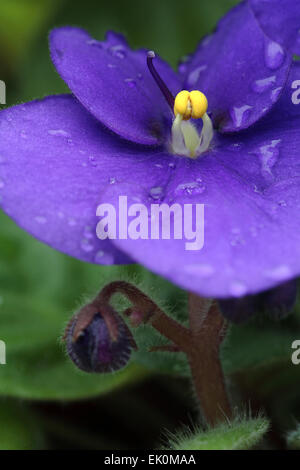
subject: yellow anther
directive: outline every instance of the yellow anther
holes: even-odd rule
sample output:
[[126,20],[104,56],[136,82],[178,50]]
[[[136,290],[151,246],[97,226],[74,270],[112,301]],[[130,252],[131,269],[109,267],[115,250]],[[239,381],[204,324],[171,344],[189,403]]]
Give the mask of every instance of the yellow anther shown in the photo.
[[197,90],[194,90],[190,92],[186,90],[182,90],[182,91],[178,93],[175,99],[174,106],[174,113],[176,117],[178,113],[182,116],[183,120],[188,120],[191,118],[198,119],[203,117],[207,110],[208,104],[206,96],[201,92]]

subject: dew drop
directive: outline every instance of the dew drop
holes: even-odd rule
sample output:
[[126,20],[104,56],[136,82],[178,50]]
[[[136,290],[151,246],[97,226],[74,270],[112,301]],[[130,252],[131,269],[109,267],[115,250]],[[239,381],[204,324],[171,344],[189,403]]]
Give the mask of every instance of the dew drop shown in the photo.
[[198,81],[200,74],[207,69],[207,65],[201,65],[199,66],[191,72],[190,73],[188,76],[187,82],[189,86],[195,86]]
[[282,65],[285,55],[283,48],[277,43],[273,41],[268,41],[265,46],[265,61],[268,68],[272,70],[276,70],[277,69]]
[[272,89],[271,95],[271,99],[272,103],[275,103],[277,101],[282,90],[282,87],[278,87],[273,90]]
[[176,165],[174,162],[170,162],[169,165],[169,166],[171,169],[175,169]]
[[71,135],[67,132],[61,129],[50,129],[52,130],[48,130],[48,134],[53,136],[57,136],[69,138],[70,136]]
[[125,83],[131,88],[135,88],[136,86],[136,81],[134,79],[130,78],[126,78],[125,80],[124,78]]
[[287,205],[286,201],[284,200],[280,200],[278,203],[279,206],[282,207],[286,207]]
[[68,219],[68,224],[71,228],[72,227],[76,226],[77,222],[76,222],[75,218],[72,217]]
[[84,237],[81,241],[80,245],[83,251],[87,252],[85,253],[89,253],[94,250],[94,246],[89,239],[85,238]]
[[42,216],[36,216],[34,220],[38,223],[41,224],[45,224],[47,221],[46,217]]
[[163,195],[163,188],[159,186],[155,187],[152,187],[150,190],[150,195],[152,199],[157,200],[161,199]]
[[96,167],[97,165],[97,163],[95,157],[92,155],[91,154],[88,158],[89,161],[92,166]]
[[27,137],[27,134],[25,130],[22,130],[20,134],[23,139],[27,139],[28,135]]
[[180,184],[176,187],[175,192],[177,194],[184,194],[189,195],[200,194],[204,192],[206,188],[205,187],[201,180],[199,181],[189,182]]
[[230,109],[230,115],[233,122],[236,127],[239,128],[244,122],[248,120],[251,112],[252,106],[248,105],[244,105],[240,107],[234,107]]
[[91,39],[86,41],[86,43],[89,45],[102,49],[103,47],[102,43],[99,41],[94,39]]
[[267,144],[262,146],[258,149],[258,153],[261,163],[261,169],[262,173],[264,176],[268,175],[272,175],[272,169],[274,166],[278,158],[279,154],[279,150],[278,145],[279,145],[281,141],[280,139],[275,139],[277,140],[272,140],[270,144]]
[[238,151],[243,147],[243,143],[236,143],[238,142],[231,144],[227,147],[228,150],[233,151]]
[[117,46],[112,46],[109,50],[111,54],[115,57],[119,58],[120,59],[124,59],[126,56],[126,52],[124,46],[120,45],[115,45]]
[[109,253],[105,253],[103,250],[99,250],[96,254],[94,260],[95,263],[100,264],[106,265],[110,265],[114,263],[114,257],[113,255]]
[[109,180],[109,184],[113,185],[114,184],[116,183],[116,178],[115,177],[111,177]]
[[241,229],[235,228],[231,230],[231,238],[230,242],[231,246],[245,245],[245,242],[241,235],[240,230]]
[[229,291],[231,295],[235,297],[239,297],[245,295],[247,291],[245,284],[240,281],[232,281],[229,287]]
[[212,34],[208,35],[202,40],[202,41],[200,45],[203,47],[205,47],[210,43],[213,38],[214,35]]
[[257,92],[258,93],[262,93],[272,88],[272,86],[276,81],[276,76],[274,75],[272,76],[271,76],[261,79],[255,81],[252,86],[253,91]]
[[192,264],[190,265],[186,265],[184,269],[187,274],[198,276],[205,278],[211,277],[215,272],[215,268],[212,266],[208,264]]
[[291,272],[290,268],[286,265],[280,265],[278,266],[265,272],[266,276],[271,279],[278,281],[282,281],[291,276]]
[[85,226],[84,231],[84,238],[89,239],[93,239],[94,237],[93,230],[91,226]]

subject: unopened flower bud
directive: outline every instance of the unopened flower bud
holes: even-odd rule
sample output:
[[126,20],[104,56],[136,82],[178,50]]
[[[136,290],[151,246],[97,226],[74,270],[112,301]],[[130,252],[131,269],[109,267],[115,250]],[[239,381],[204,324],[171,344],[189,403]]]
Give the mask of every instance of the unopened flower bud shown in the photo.
[[70,357],[77,367],[86,372],[103,373],[115,371],[120,369],[126,365],[129,360],[134,343],[134,341],[130,331],[121,317],[114,313],[109,313],[109,316],[100,314],[102,312],[96,312],[90,322],[76,334],[76,327],[79,316],[74,317],[68,327],[66,334],[66,341],[67,351]]

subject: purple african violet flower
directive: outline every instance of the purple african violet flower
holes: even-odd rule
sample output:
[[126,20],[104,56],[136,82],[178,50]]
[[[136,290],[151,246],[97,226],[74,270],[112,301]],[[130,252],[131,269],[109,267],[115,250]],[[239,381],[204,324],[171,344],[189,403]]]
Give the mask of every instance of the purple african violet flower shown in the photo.
[[[284,2],[284,8],[273,8],[279,1],[253,1],[242,3],[230,11],[220,22],[215,33],[205,38],[191,57],[180,66],[178,75],[158,57],[155,62],[158,73],[174,96],[183,89],[203,91],[208,99],[208,113],[214,124],[214,134],[208,150],[190,158],[170,149],[171,130],[174,116],[165,99],[146,66],[147,53],[143,50],[132,51],[122,36],[109,32],[104,42],[95,41],[82,29],[68,27],[52,30],[50,37],[50,48],[53,64],[74,94],[49,97],[2,111],[0,115],[0,150],[1,206],[19,225],[36,237],[56,249],[87,262],[102,264],[140,263],[178,285],[204,296],[220,298],[241,297],[270,289],[299,275],[300,271],[299,215],[300,205],[300,112],[291,100],[291,84],[300,77],[300,64],[292,60],[291,53],[297,51],[298,31],[294,25],[300,24],[299,6],[292,0]],[[187,204],[203,203],[205,207],[205,242],[202,251],[185,251],[184,240],[98,240],[95,233],[97,223],[96,208],[102,202],[117,205],[119,195],[126,195],[129,203],[140,202],[149,207],[152,202]]]

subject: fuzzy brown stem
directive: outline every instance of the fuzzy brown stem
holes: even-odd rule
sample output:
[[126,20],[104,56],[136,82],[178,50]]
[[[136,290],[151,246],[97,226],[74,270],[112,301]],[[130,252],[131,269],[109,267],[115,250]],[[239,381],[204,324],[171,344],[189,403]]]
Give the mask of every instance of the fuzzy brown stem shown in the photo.
[[220,345],[224,336],[225,326],[225,321],[218,308],[217,304],[207,300],[205,308],[205,301],[194,294],[189,294],[189,314],[191,331],[193,339],[189,353],[187,354],[191,370],[195,388],[200,404],[203,415],[208,425],[213,426],[226,419],[230,419],[232,414],[230,405],[226,390],[224,378],[220,358]]
[[177,345],[181,350],[186,351],[190,341],[190,331],[179,323],[165,314],[152,300],[136,287],[133,285],[124,281],[115,281],[105,286],[93,302],[101,305],[102,303],[107,304],[115,293],[121,293],[127,297],[133,305],[135,309],[140,311],[143,315],[145,322],[149,322],[157,331]]

